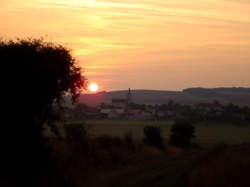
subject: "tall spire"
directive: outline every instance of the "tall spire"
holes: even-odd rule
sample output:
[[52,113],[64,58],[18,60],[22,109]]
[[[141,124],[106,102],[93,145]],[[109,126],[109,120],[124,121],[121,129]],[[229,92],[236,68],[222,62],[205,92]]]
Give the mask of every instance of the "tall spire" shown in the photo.
[[127,96],[127,103],[130,104],[132,103],[132,98],[131,89],[129,88]]

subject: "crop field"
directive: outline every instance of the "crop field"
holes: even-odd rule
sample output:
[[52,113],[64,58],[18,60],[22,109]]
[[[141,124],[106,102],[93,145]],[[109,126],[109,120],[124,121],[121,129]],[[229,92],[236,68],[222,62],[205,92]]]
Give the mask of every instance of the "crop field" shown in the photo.
[[[174,123],[170,121],[132,121],[110,120],[86,120],[85,123],[90,133],[91,134],[96,136],[107,135],[120,137],[124,137],[127,133],[131,133],[133,137],[136,141],[141,141],[143,138],[143,128],[147,125],[159,126],[162,130],[162,135],[167,143],[169,138],[171,126]],[[217,144],[222,143],[229,144],[233,144],[250,143],[250,126],[239,126],[231,124],[209,123],[199,123],[195,124],[196,129],[195,133],[196,137],[193,142],[200,144],[202,146],[208,146]]]

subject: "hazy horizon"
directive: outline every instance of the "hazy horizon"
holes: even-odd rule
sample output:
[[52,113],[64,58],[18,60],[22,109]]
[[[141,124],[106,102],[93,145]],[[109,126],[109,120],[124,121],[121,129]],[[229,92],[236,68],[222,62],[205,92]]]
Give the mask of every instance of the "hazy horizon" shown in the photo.
[[152,89],[136,88],[127,88],[127,89],[125,88],[120,89],[106,90],[100,90],[96,92],[93,92],[95,93],[89,91],[85,92],[84,90],[83,94],[94,94],[104,92],[113,92],[128,91],[128,89],[132,89],[130,90],[133,91],[161,91],[165,92],[163,91],[177,92],[181,92],[187,89],[194,88],[211,89],[216,89],[220,88],[224,89],[237,88],[235,89],[240,88],[250,89],[250,87],[209,87],[211,88],[207,87],[190,87],[188,88],[184,88],[179,90],[163,89]]
[[84,74],[90,82],[96,82],[100,87],[100,91],[120,90],[125,88],[159,90],[171,90],[178,91],[192,87],[205,87],[209,88],[220,87],[250,87],[250,0],[197,0],[193,1],[175,0],[137,0],[131,1],[117,0],[10,0],[0,1],[0,38],[31,37],[38,37],[45,36],[47,40],[61,44],[72,49],[74,55],[84,69]]

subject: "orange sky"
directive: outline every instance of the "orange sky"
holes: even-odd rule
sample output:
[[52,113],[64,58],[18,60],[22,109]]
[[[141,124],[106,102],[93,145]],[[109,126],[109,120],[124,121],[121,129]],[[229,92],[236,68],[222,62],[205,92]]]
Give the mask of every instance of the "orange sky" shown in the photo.
[[0,37],[6,38],[21,37],[38,37],[45,36],[48,40],[62,44],[72,49],[76,57],[83,67],[85,76],[91,81],[98,83],[102,90],[126,89],[130,87],[134,89],[142,89],[179,90],[189,87],[224,87],[239,86],[250,87],[250,0],[194,0],[190,1],[184,0],[0,0]]

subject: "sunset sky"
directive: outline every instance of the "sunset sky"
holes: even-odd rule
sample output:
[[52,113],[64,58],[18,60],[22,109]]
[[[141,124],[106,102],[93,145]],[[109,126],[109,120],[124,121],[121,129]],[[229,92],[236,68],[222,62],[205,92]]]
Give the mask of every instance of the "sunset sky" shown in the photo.
[[44,37],[50,41],[62,44],[72,49],[75,56],[84,69],[84,74],[89,81],[98,83],[102,90],[117,90],[130,88],[137,89],[180,90],[190,87],[250,87],[250,0],[119,0],[0,0],[0,37],[11,39],[17,37]]

